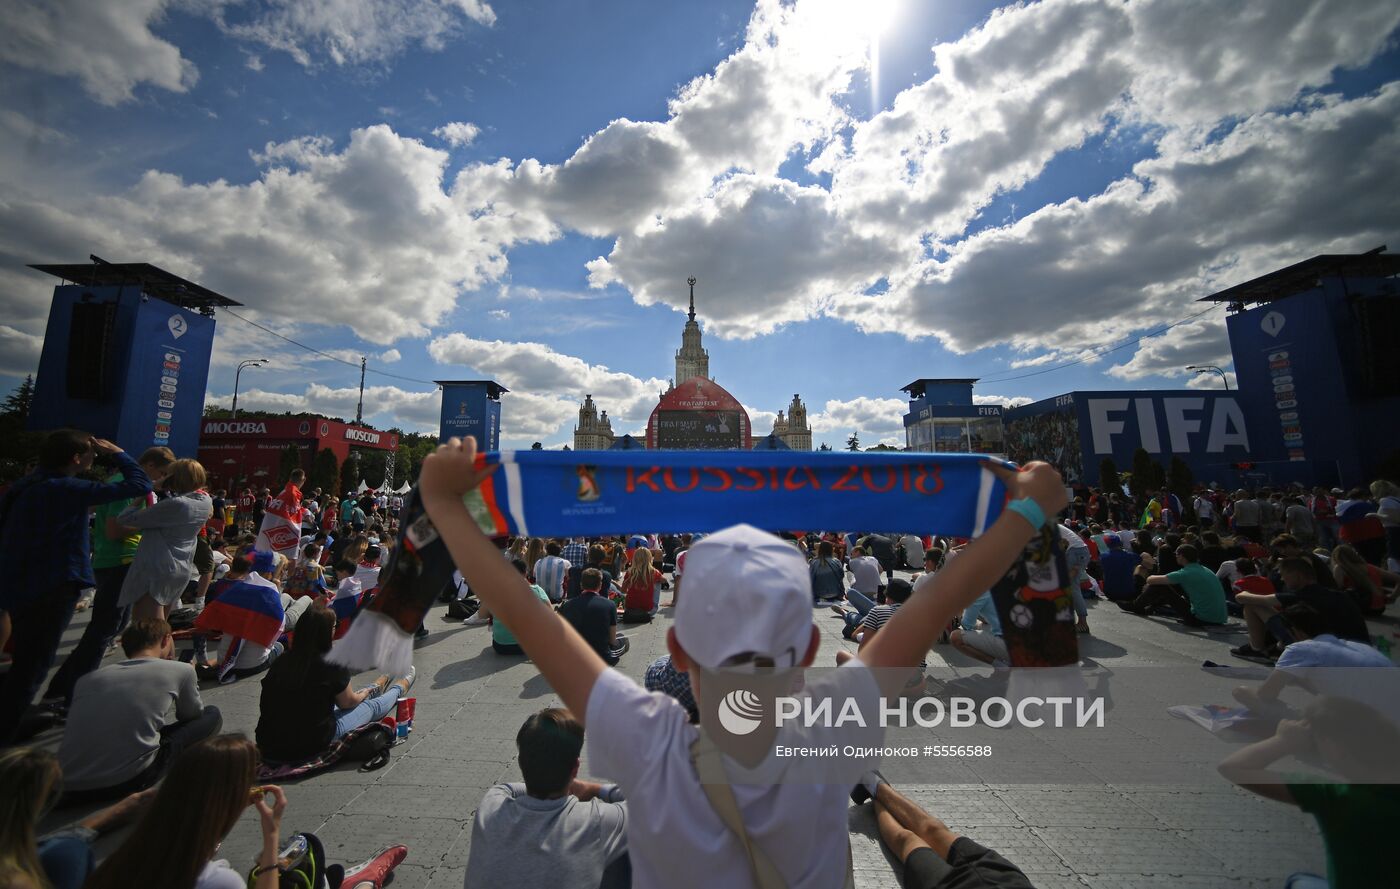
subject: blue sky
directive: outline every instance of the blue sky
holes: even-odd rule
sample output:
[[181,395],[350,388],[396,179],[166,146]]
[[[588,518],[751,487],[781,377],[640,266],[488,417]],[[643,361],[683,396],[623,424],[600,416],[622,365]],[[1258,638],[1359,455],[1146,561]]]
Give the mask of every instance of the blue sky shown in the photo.
[[[1400,236],[1393,200],[1400,115],[1399,9],[1360,0],[1261,2],[1049,0],[1022,6],[912,0],[670,3],[443,0],[15,0],[0,47],[0,385],[11,386],[36,365],[50,284],[23,264],[81,260],[89,254],[166,266],[246,304],[246,315],[286,335],[401,377],[370,376],[367,415],[375,424],[434,429],[437,393],[412,379],[490,376],[505,384],[505,444],[567,443],[578,401],[591,392],[619,432],[638,431],[672,369],[692,273],[714,376],[748,406],[761,432],[797,391],[810,408],[817,441],[902,441],[900,386],[920,376],[984,377],[984,397],[1039,399],[1068,391],[1220,384],[1183,373],[1186,363],[1229,364],[1222,316],[1214,312],[1133,343],[1197,312],[1196,297],[1317,253],[1365,250]],[[357,369],[310,356],[227,315],[221,317],[208,398],[226,404],[238,359],[271,356],[274,366],[244,376],[240,405],[353,415]]]

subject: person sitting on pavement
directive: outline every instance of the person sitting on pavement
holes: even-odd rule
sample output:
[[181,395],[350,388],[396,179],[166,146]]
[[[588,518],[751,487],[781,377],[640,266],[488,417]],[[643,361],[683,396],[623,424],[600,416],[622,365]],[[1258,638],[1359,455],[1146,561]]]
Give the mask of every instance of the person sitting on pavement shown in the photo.
[[378,590],[381,565],[382,547],[375,542],[367,546],[363,555],[356,566],[355,579],[365,594]]
[[634,552],[631,564],[622,577],[621,586],[624,599],[624,612],[621,620],[627,623],[649,623],[660,608],[659,592],[664,579],[661,573],[653,567],[653,555],[649,549],[639,548]]
[[627,857],[627,807],[619,787],[578,780],[584,738],[583,726],[564,709],[547,708],[527,718],[515,737],[523,783],[501,783],[487,790],[474,816],[465,881],[466,888],[494,889],[501,886],[630,887],[630,867]]
[[[592,645],[524,590],[524,579],[492,556],[493,548],[463,501],[496,467],[478,468],[475,439],[450,439],[422,462],[418,494],[444,543],[478,597],[506,620],[563,704],[588,727],[590,767],[620,783],[629,796],[628,847],[636,885],[678,888],[751,885],[759,857],[789,886],[835,884],[851,863],[847,844],[831,841],[848,833],[847,786],[878,763],[878,755],[835,760],[826,781],[801,780],[796,763],[772,756],[781,727],[756,719],[753,732],[722,752],[718,705],[729,689],[755,696],[760,707],[776,707],[776,698],[817,655],[821,636],[811,619],[811,585],[805,562],[791,544],[743,523],[707,536],[688,551],[685,598],[681,600],[666,642],[675,666],[690,675],[702,722],[692,727],[682,706],[663,694],[648,693],[622,671],[611,670]],[[1047,515],[1057,514],[1067,500],[1062,477],[1046,463],[1031,463],[1016,473],[990,461],[982,464],[1007,487],[1011,504],[954,564],[922,580],[919,589],[848,666],[807,680],[804,695],[854,700],[874,719],[882,693],[893,695],[949,620],[1008,570]],[[800,735],[804,744],[851,740],[877,745],[884,735],[876,724],[861,730],[834,726]],[[725,781],[722,774],[738,769],[762,769],[760,782]]]
[[867,599],[879,602],[884,600],[886,586],[879,562],[873,556],[867,555],[864,547],[858,545],[853,548],[848,567],[853,577],[852,588]]
[[813,590],[814,604],[840,601],[845,593],[845,570],[840,561],[836,558],[833,543],[822,539],[818,544],[816,557],[811,560],[809,567]]
[[[325,863],[305,854],[308,849],[324,850],[311,834],[296,834],[286,846],[281,842],[281,822],[288,804],[284,791],[276,785],[254,786],[258,757],[257,748],[241,734],[224,734],[195,745],[181,755],[139,822],[116,850],[99,865],[83,889],[124,889],[159,886],[163,889],[276,889],[284,885],[336,886],[340,889],[378,889],[388,882],[395,867],[408,855],[407,846],[391,845],[359,865],[349,868]],[[262,844],[250,871],[246,876],[224,859],[214,859],[223,841],[251,805],[259,814]]]
[[[82,677],[77,683],[59,751],[67,792],[65,804],[115,799],[151,786],[160,778],[180,751],[218,732],[223,722],[218,707],[203,704],[194,667],[172,659],[174,648],[171,626],[163,619],[147,618],[134,621],[122,634],[121,642],[126,659],[103,667]],[[173,705],[174,719],[168,718]]]
[[[853,608],[835,604],[831,606],[831,610],[842,617],[845,623],[842,634],[845,639],[858,641],[863,631],[863,621],[872,610],[877,607],[877,603],[856,590],[847,590],[847,600]],[[903,603],[912,592],[912,583],[901,578],[894,581],[886,590],[886,602]]]
[[559,607],[559,615],[565,619],[605,662],[612,667],[629,648],[629,642],[625,636],[617,632],[617,610],[611,600],[601,593],[606,573],[590,567],[582,572],[580,578],[580,594],[569,600]]
[[611,587],[614,576],[605,566],[607,559],[607,550],[603,545],[594,543],[588,547],[587,565],[573,565],[566,574],[565,587],[565,599],[571,599],[578,596],[581,592],[581,578],[584,571],[591,568],[600,572],[603,578],[600,589],[605,592]]
[[[875,605],[857,619],[850,612],[844,617],[852,633],[851,638],[858,641],[858,652],[864,649],[907,601],[913,593],[913,585],[901,578],[896,578],[889,583],[886,590],[886,603]],[[921,659],[916,670],[906,682],[903,689],[904,694],[918,694],[923,691],[925,684],[926,659]],[[836,653],[836,662],[839,667],[853,659],[850,652],[842,650]],[[852,628],[853,618],[857,621]]]
[[360,727],[379,720],[393,710],[398,699],[407,694],[417,674],[414,668],[393,683],[383,674],[369,687],[352,690],[350,670],[325,660],[330,651],[336,622],[335,612],[316,602],[302,616],[289,651],[274,662],[262,682],[259,713],[255,736],[264,758],[277,763],[300,763],[320,755],[333,741]]
[[1339,584],[1326,560],[1315,553],[1302,547],[1299,541],[1290,534],[1280,534],[1271,540],[1271,555],[1264,571],[1276,588],[1284,586],[1280,573],[1280,567],[1286,559],[1302,559],[1312,563],[1317,585],[1327,588],[1340,588]]
[[[1400,815],[1400,769],[1394,754],[1400,747],[1400,727],[1364,704],[1347,698],[1322,696],[1310,701],[1299,720],[1281,719],[1273,736],[1239,749],[1221,762],[1217,770],[1229,781],[1264,798],[1294,806],[1314,817],[1321,831],[1326,854],[1327,876],[1293,874],[1286,884],[1297,889],[1368,889],[1394,883],[1394,857],[1389,850]],[[1289,757],[1316,760],[1341,779],[1270,769],[1274,762]]]
[[1342,544],[1333,549],[1331,563],[1331,574],[1338,587],[1350,595],[1364,615],[1377,616],[1383,614],[1387,606],[1400,595],[1400,575],[1382,569],[1366,562],[1353,546]]
[[558,541],[550,540],[545,545],[546,555],[538,560],[532,568],[536,581],[545,591],[553,604],[562,601],[564,593],[564,583],[571,564],[561,556],[562,548]]
[[93,842],[100,836],[123,826],[140,813],[155,794],[155,790],[140,791],[71,825],[36,838],[35,832],[38,825],[62,797],[63,775],[58,759],[50,751],[32,747],[13,747],[0,752],[0,786],[5,790],[0,796],[0,886],[13,889],[80,889],[94,868]]
[[[1400,707],[1400,669],[1387,656],[1371,646],[1357,641],[1340,639],[1326,632],[1325,620],[1318,611],[1306,604],[1294,604],[1283,610],[1281,618],[1295,641],[1285,647],[1269,677],[1256,687],[1241,686],[1234,689],[1234,698],[1262,716],[1295,716],[1280,700],[1281,692],[1291,684],[1315,694],[1351,698],[1372,707],[1395,721]],[[1368,669],[1367,673],[1356,673],[1356,668]],[[1385,672],[1368,672],[1374,668]]]
[[[958,651],[981,662],[1001,666],[1009,666],[1009,653],[1003,638],[1002,626],[991,596],[991,591],[987,591],[977,598],[963,613],[959,627],[950,633],[949,640]],[[978,629],[978,618],[987,623],[986,629]]]
[[999,854],[950,829],[947,824],[895,790],[878,771],[872,771],[850,796],[859,805],[873,799],[877,825],[882,843],[904,867],[902,885],[909,889],[1033,889],[1033,885],[1020,869]]
[[1117,535],[1111,533],[1104,535],[1105,548],[1100,558],[1100,565],[1103,576],[1102,587],[1105,597],[1112,601],[1129,601],[1137,597],[1139,593],[1134,582],[1134,572],[1141,564],[1141,556],[1126,550],[1121,539]]
[[1119,608],[1143,616],[1159,605],[1167,605],[1173,608],[1184,624],[1194,627],[1225,624],[1228,619],[1224,593],[1216,576],[1199,564],[1196,548],[1189,544],[1180,544],[1173,553],[1181,567],[1169,573],[1150,575],[1142,594],[1130,603],[1119,602]]
[[[227,683],[258,674],[268,669],[284,649],[283,641],[273,640],[270,646],[239,636],[240,631],[219,626],[221,616],[212,609],[202,614],[197,626],[224,632],[223,652],[215,659],[207,660],[204,635],[197,636],[193,654],[196,669],[201,679]],[[242,590],[260,594],[268,611],[282,610],[282,633],[294,632],[300,618],[315,600],[308,596],[297,599],[279,590],[263,573],[270,571],[273,563],[272,553],[265,550],[234,557],[227,575],[212,589],[215,602],[237,583],[258,588],[250,591],[245,585]]]
[[1264,595],[1239,592],[1235,600],[1243,610],[1249,637],[1247,643],[1231,650],[1232,655],[1247,658],[1265,658],[1275,654],[1279,646],[1291,641],[1292,637],[1277,614],[1280,610],[1298,602],[1308,604],[1322,616],[1325,632],[1343,639],[1349,639],[1367,644],[1371,641],[1365,618],[1348,595],[1338,590],[1317,586],[1314,565],[1306,559],[1286,559],[1278,567],[1285,589],[1272,595]]
[[322,547],[313,540],[302,547],[301,554],[298,560],[288,571],[282,591],[294,599],[312,596],[320,596],[326,592],[323,568],[320,563]]
[[[492,647],[496,654],[510,656],[523,656],[524,654],[515,637],[503,621],[497,619],[492,621]],[[549,604],[549,599],[545,590],[537,584],[530,584],[530,588],[535,597]],[[528,576],[524,559],[516,559],[511,562],[514,568],[523,576]]]
[[696,703],[688,674],[675,668],[671,656],[667,654],[661,656],[648,665],[644,675],[644,688],[649,692],[660,692],[674,699],[686,709],[692,724],[699,724],[699,711]]

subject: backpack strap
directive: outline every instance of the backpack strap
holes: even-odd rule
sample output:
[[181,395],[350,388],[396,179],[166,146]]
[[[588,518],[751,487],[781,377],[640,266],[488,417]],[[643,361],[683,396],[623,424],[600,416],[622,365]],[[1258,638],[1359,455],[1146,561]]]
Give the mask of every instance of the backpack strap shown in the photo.
[[[727,828],[742,844],[748,857],[754,884],[758,889],[786,889],[787,885],[781,874],[763,849],[752,841],[748,833],[724,766],[721,753],[700,727],[696,738],[690,748],[690,757],[701,784],[701,788],[712,808]],[[847,889],[855,889],[853,863],[848,832],[846,877],[844,885]]]

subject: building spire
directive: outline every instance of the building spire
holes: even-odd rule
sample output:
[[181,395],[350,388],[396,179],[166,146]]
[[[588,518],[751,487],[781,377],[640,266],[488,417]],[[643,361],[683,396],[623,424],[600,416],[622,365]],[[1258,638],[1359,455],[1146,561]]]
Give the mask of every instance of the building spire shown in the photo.
[[689,305],[688,320],[693,322],[695,320],[694,287],[697,281],[693,275],[686,280],[689,286]]

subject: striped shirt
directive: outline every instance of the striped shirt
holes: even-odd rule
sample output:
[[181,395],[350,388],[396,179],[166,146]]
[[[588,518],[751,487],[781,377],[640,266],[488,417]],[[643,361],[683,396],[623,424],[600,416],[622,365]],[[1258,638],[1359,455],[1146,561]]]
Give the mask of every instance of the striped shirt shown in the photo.
[[559,602],[563,596],[563,583],[571,563],[559,556],[547,555],[536,562],[533,569],[536,584],[545,591],[551,602]]
[[[860,623],[861,628],[878,630],[884,626],[899,608],[900,604],[883,604],[874,606],[865,616]],[[921,671],[927,669],[927,661],[922,659],[918,667]]]

